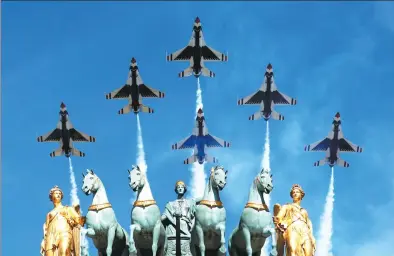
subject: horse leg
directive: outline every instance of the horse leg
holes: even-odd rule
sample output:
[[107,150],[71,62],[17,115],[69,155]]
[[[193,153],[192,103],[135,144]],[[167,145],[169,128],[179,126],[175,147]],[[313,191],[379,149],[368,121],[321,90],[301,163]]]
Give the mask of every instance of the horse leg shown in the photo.
[[112,249],[115,236],[117,225],[113,225],[108,229],[107,238],[107,245],[106,252],[107,256],[111,256],[112,252]]
[[238,231],[239,230],[237,226],[233,231],[231,235],[230,236],[228,243],[228,247],[229,255],[232,256],[237,256],[236,252],[234,251],[237,251],[233,248],[232,247],[232,240],[235,236],[235,235]]
[[271,247],[270,256],[276,256],[278,255],[277,242],[276,231],[272,224],[271,226],[267,228],[267,230],[269,233],[271,237]]
[[152,255],[155,256],[156,256],[158,247],[158,243],[161,231],[161,220],[159,219],[156,223],[153,230],[152,247]]
[[86,232],[86,236],[91,237],[89,238],[94,238],[96,234],[94,229],[92,228],[87,228],[85,232]]
[[227,254],[226,253],[225,242],[225,223],[223,222],[221,223],[219,223],[216,227],[216,229],[219,229],[221,237],[220,244],[221,242],[221,247],[219,248],[219,252],[223,255]]
[[199,245],[201,256],[205,256],[205,248],[204,237],[204,233],[202,228],[199,222],[197,222],[195,228],[196,228],[196,232],[199,240]]
[[248,256],[252,256],[251,238],[251,235],[249,230],[247,226],[245,225],[243,225],[242,228],[242,233],[244,237],[245,241],[245,246],[246,248],[245,247]]
[[130,232],[129,251],[129,255],[137,255],[137,250],[135,244],[134,237],[134,233],[135,231],[140,232],[141,230],[141,228],[139,224],[132,224],[130,227]]

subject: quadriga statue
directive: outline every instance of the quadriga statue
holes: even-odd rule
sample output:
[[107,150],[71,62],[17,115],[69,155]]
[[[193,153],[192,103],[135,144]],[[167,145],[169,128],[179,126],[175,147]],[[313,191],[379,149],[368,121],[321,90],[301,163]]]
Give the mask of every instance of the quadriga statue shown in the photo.
[[84,221],[79,212],[81,206],[77,205],[73,207],[62,205],[63,193],[61,189],[57,186],[54,186],[49,193],[49,198],[55,207],[46,215],[46,220],[43,227],[44,231],[44,237],[41,244],[41,256],[81,256],[80,239],[80,229]]
[[274,209],[274,215],[273,220],[276,226],[277,234],[277,244],[278,256],[284,256],[284,249],[286,246],[286,256],[314,256],[316,244],[313,234],[313,229],[312,224],[305,209],[301,207],[301,202],[305,194],[301,186],[296,184],[291,187],[290,195],[293,199],[293,203],[283,205],[282,208],[279,204],[275,204]]
[[177,195],[177,199],[173,201],[167,203],[164,212],[161,217],[161,220],[165,228],[166,232],[165,256],[172,256],[176,255],[187,256],[192,256],[190,247],[191,239],[191,234],[194,228],[195,222],[195,201],[186,199],[184,196],[187,191],[187,187],[183,181],[177,181],[175,185],[175,191]]

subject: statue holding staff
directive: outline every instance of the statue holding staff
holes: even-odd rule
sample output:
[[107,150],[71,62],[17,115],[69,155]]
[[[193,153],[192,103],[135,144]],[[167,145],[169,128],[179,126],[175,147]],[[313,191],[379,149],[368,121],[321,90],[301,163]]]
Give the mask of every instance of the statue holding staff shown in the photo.
[[177,195],[177,199],[173,201],[168,202],[162,215],[161,220],[165,228],[166,232],[166,236],[165,255],[168,256],[172,255],[181,256],[192,256],[190,248],[191,234],[195,224],[195,204],[194,200],[189,200],[184,198],[184,196],[187,191],[187,187],[183,181],[177,181],[175,185],[175,191]]

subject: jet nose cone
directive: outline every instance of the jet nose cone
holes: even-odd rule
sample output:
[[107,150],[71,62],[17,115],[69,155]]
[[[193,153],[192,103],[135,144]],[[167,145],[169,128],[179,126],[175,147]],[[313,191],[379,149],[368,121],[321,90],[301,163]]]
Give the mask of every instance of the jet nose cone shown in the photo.
[[338,111],[335,116],[336,118],[340,118],[340,113]]
[[195,23],[199,24],[200,22],[200,21],[199,17],[196,17],[195,22]]
[[60,107],[61,108],[65,108],[66,106],[62,101]]
[[136,63],[136,59],[134,57],[131,59],[131,63],[134,64]]
[[269,70],[272,70],[272,66],[270,62],[267,66],[268,71]]

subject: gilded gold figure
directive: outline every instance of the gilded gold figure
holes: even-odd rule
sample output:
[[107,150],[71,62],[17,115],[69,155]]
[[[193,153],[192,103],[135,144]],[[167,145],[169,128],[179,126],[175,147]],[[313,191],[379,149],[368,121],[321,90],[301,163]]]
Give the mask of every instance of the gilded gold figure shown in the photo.
[[293,203],[283,205],[282,208],[279,204],[275,204],[274,209],[274,215],[273,220],[277,230],[277,246],[278,256],[284,256],[284,249],[286,246],[286,256],[313,256],[315,252],[316,244],[313,234],[313,229],[312,224],[305,209],[301,207],[301,202],[305,194],[301,186],[295,183],[290,191],[290,195],[293,199]]
[[53,202],[54,208],[47,214],[45,223],[44,224],[44,237],[41,244],[41,256],[80,256],[80,229],[83,225],[84,219],[80,216],[79,209],[79,205],[72,207],[62,205],[63,194],[62,190],[58,186],[54,186],[49,193],[49,199]]

